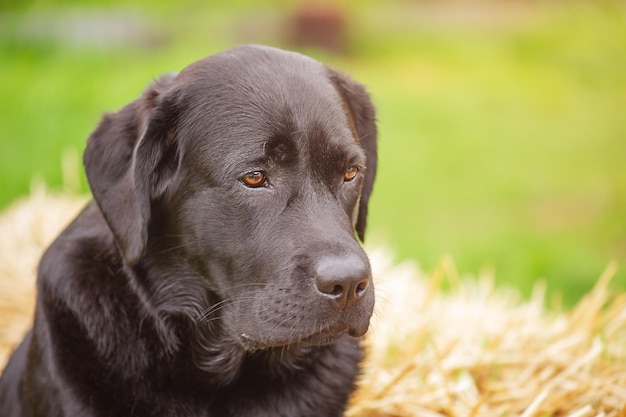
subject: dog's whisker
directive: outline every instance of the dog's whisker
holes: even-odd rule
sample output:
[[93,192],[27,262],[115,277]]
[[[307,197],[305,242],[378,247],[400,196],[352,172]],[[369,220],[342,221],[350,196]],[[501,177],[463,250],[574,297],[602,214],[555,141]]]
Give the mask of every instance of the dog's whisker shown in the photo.
[[359,141],[361,141],[371,136],[375,135],[375,133],[374,132],[370,132],[361,136],[359,136]]
[[200,317],[195,320],[199,321],[203,321],[211,315],[222,309],[229,304],[234,303],[238,301],[246,301],[253,300],[256,298],[251,296],[249,297],[239,297],[235,297],[227,298],[219,302],[214,304],[209,307],[204,311],[202,313]]
[[228,305],[246,301],[263,300],[269,300],[273,298],[270,296],[263,296],[263,294],[256,293],[252,294],[244,293],[245,294],[240,294],[226,298],[210,306],[201,313],[199,317],[195,319],[198,321],[204,321],[211,315],[222,309]]

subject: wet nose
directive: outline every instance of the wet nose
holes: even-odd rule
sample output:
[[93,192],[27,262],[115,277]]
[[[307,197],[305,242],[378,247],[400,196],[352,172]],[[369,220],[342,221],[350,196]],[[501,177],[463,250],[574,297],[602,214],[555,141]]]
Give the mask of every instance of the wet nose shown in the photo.
[[370,274],[369,267],[366,262],[357,256],[354,255],[350,256],[329,256],[321,258],[317,263],[315,268],[316,276],[315,284],[319,292],[329,300],[332,306],[338,309],[345,309],[359,304],[363,299],[368,290],[370,281]]

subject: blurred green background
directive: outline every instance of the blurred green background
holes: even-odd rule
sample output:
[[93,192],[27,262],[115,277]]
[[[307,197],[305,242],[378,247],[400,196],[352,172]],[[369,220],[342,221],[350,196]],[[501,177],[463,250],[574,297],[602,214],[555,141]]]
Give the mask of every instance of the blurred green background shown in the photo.
[[547,279],[551,293],[561,293],[569,305],[589,290],[611,259],[623,264],[613,285],[623,287],[626,282],[626,48],[626,4],[622,1],[375,0],[314,3],[291,1],[154,1],[142,3],[118,0],[66,1],[3,0],[0,7],[0,210],[28,192],[34,177],[55,189],[87,190],[79,161],[86,138],[105,111],[115,110],[137,97],[150,80],[222,49],[244,43],[262,43],[303,52],[347,72],[367,86],[378,109],[380,169],[370,212],[368,240],[389,245],[399,259],[414,259],[427,271],[434,269],[443,255],[451,255],[462,273],[493,268],[498,283],[515,285],[527,295],[537,279]]

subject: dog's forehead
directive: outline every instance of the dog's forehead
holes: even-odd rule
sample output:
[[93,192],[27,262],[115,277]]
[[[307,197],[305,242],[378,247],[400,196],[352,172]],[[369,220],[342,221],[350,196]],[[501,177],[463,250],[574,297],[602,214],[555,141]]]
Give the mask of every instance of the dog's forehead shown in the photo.
[[264,47],[243,47],[215,55],[191,65],[181,72],[178,78],[189,106],[189,115],[182,123],[187,124],[195,141],[200,141],[197,148],[208,158],[215,156],[234,163],[227,155],[243,159],[257,159],[260,152],[265,151],[268,143],[290,141],[300,149],[307,146],[312,139],[319,145],[329,146],[336,149],[352,145],[358,149],[345,110],[345,104],[328,76],[328,69],[320,63],[300,54]]
[[208,57],[189,66],[180,73],[179,80],[191,105],[201,113],[196,115],[198,119],[207,118],[217,125],[221,121],[231,126],[235,120],[240,124],[260,124],[275,123],[285,111],[289,111],[298,126],[305,127],[313,121],[326,121],[330,124],[338,122],[337,111],[342,106],[340,96],[328,76],[328,70],[324,65],[306,56],[300,54],[267,47],[247,46],[234,49]]

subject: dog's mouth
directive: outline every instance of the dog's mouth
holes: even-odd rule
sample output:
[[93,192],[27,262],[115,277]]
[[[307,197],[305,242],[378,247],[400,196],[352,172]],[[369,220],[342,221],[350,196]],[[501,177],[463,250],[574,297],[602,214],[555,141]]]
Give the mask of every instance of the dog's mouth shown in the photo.
[[347,335],[354,337],[361,337],[367,330],[363,331],[346,327],[336,328],[321,330],[306,336],[278,342],[265,342],[258,339],[245,332],[240,334],[240,341],[244,349],[249,352],[255,352],[261,350],[268,350],[274,348],[280,348],[282,349],[292,347],[319,347],[329,345],[335,343],[341,338]]

